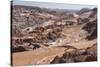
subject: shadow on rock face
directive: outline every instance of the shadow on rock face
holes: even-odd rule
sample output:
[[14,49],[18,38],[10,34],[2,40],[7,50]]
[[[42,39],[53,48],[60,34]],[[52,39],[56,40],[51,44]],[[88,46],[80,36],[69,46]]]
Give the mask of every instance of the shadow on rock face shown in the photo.
[[34,43],[30,43],[30,47],[33,49],[35,49],[41,47],[39,44]]
[[97,57],[95,56],[90,56],[86,58],[85,61],[97,61]]
[[12,48],[11,52],[13,53],[18,52],[22,52],[27,50],[23,47],[19,46],[20,47]]
[[97,37],[97,20],[96,20],[92,22],[87,23],[85,26],[84,25],[82,29],[88,32],[90,35],[86,37],[86,39],[91,40],[98,38]]
[[61,63],[65,63],[65,61],[63,61],[60,57],[56,56],[52,62],[49,64],[54,64]]
[[98,38],[97,37],[97,29],[95,29],[92,33],[91,35],[87,36],[87,39],[90,40]]

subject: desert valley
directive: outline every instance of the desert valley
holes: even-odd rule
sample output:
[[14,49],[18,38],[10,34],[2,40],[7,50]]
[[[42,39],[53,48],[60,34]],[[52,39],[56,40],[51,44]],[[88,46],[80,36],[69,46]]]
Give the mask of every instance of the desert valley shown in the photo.
[[67,63],[80,62],[97,61],[97,9],[96,7],[92,9],[87,8],[83,8],[80,10],[63,9],[59,9],[43,8],[35,6],[14,5],[11,5],[12,11],[12,22],[11,27],[12,25],[12,30],[11,34],[12,34],[11,38],[12,42],[11,45],[12,65],[16,66],[23,65],[35,65],[52,64]]

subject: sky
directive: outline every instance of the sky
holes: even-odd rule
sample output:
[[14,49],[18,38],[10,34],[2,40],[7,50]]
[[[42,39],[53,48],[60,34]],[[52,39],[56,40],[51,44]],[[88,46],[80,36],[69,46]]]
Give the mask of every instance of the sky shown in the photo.
[[17,0],[13,0],[13,5],[19,5],[32,6],[36,6],[45,8],[49,8],[58,9],[56,8],[61,9],[72,9],[79,10],[83,8],[90,8],[91,9],[97,7],[94,5],[88,5],[76,4],[72,4],[64,3],[60,3],[46,2],[41,2],[27,1],[23,1]]

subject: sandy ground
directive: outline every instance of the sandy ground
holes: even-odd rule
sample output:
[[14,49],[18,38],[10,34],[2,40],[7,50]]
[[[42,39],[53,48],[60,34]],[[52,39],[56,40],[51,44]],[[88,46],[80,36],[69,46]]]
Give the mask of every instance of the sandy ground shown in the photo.
[[[34,50],[30,51],[26,51],[24,52],[14,53],[12,54],[13,58],[12,56],[12,61],[14,65],[14,66],[19,65],[27,65],[40,64],[49,64],[49,62],[53,60],[54,57],[58,55],[62,55],[63,54],[65,49],[66,49],[68,48],[60,47],[62,48],[57,47],[53,48],[54,47],[50,48],[40,48],[33,51]],[[84,41],[77,42],[79,43],[75,43],[69,44],[69,45],[73,46],[78,49],[87,48],[91,46],[96,43],[96,40],[88,41],[82,40]],[[43,60],[48,59],[45,61]]]
[[14,65],[27,65],[38,64],[38,60],[39,61],[46,57],[50,56],[54,56],[59,55],[63,53],[64,53],[65,48],[50,48],[42,49],[43,48],[32,51],[29,51],[17,53],[13,53],[12,55],[14,56],[12,58],[14,59],[12,61]]

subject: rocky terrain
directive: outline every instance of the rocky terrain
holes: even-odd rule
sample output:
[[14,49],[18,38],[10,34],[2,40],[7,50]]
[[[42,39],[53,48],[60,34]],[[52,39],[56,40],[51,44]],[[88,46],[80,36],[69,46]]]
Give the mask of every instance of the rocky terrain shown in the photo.
[[97,8],[89,9],[83,8],[85,9],[79,10],[70,10],[52,9],[42,8],[34,6],[28,6],[16,5],[12,5],[12,38],[11,36],[12,42],[11,48],[12,56],[12,65],[32,65],[47,64],[66,63],[92,61],[97,61]]

